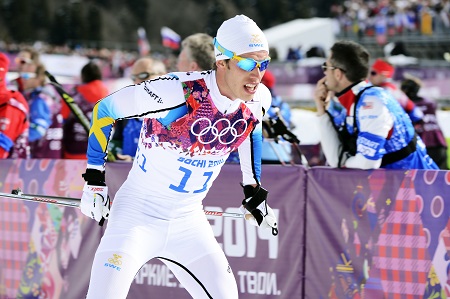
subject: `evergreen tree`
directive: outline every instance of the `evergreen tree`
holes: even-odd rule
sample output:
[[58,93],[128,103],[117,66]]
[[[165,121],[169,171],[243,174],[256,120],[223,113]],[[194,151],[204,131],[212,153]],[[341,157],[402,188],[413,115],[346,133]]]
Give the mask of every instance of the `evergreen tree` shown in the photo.
[[69,38],[67,32],[68,22],[67,24],[68,18],[68,13],[67,8],[63,6],[63,7],[58,8],[56,12],[55,17],[51,26],[51,33],[49,38],[49,42],[52,44],[60,45],[64,45]]
[[76,41],[85,40],[85,24],[86,20],[83,14],[83,5],[79,2],[75,2],[68,6],[68,29],[67,27],[68,33],[68,38]]
[[9,33],[12,39],[16,42],[22,42],[29,41],[33,40],[34,35],[34,31],[33,29],[36,24],[33,24],[32,19],[32,12],[34,8],[27,0],[15,0],[10,2],[8,18],[5,23],[6,23],[9,29]]
[[147,23],[147,13],[150,6],[150,2],[147,0],[129,0],[126,2],[129,9],[133,15],[136,19],[137,23],[142,24],[144,27]]
[[91,29],[87,31],[86,39],[91,40],[97,41],[101,41],[102,39],[101,28],[102,30],[102,20],[103,20],[101,12],[99,8],[95,5],[90,5],[88,8],[86,23],[89,25],[86,27]]

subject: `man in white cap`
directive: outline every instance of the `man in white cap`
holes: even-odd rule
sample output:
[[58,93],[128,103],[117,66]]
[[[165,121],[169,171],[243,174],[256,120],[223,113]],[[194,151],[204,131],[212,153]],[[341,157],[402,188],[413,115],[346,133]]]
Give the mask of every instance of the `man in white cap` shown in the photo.
[[[277,221],[274,213],[267,203],[268,192],[260,185],[262,129],[261,120],[264,113],[270,106],[271,96],[269,90],[260,82],[270,61],[268,43],[262,31],[252,20],[242,14],[224,22],[218,30],[214,43],[216,56],[216,63],[213,70],[201,72],[181,72],[173,73],[126,87],[106,97],[97,103],[93,110],[87,157],[87,169],[83,177],[86,181],[80,205],[82,213],[101,223],[108,217],[108,226],[97,250],[93,263],[87,298],[125,298],[135,275],[144,263],[153,258],[162,260],[193,298],[239,298],[236,282],[223,251],[215,239],[212,229],[202,209],[202,202],[230,152],[237,148],[240,156],[244,197],[241,208],[246,220],[253,224],[270,230],[274,236],[278,234]],[[126,180],[116,194],[111,210],[105,179],[105,162],[107,154],[108,138],[115,119],[144,118],[134,163]]]

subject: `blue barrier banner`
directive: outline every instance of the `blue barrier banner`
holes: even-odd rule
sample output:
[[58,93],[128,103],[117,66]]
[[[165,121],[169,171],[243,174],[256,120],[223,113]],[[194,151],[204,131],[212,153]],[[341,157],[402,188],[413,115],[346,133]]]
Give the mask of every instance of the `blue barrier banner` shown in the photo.
[[307,181],[307,204],[305,290],[306,298],[446,298],[450,295],[450,200],[450,172],[413,170],[405,171],[382,170],[370,171],[317,168],[309,170]]
[[[212,216],[207,216],[217,240],[224,251],[236,278],[240,298],[248,299],[278,298],[450,298],[450,171],[394,170],[375,170],[369,171],[316,167],[310,168],[263,165],[263,186],[269,190],[268,202],[279,218],[279,235],[275,238],[269,232],[247,224],[243,219]],[[75,299],[84,297],[87,291],[93,257],[105,228],[85,216],[76,208],[29,202],[0,197],[0,299],[21,298]],[[80,198],[84,182],[80,175],[85,171],[86,161],[68,160],[0,160],[0,191],[9,193],[12,189],[21,188],[24,193]],[[151,260],[142,267],[133,280],[128,298],[190,298],[171,271],[159,260]],[[240,184],[241,174],[239,165],[226,164],[204,201],[204,209],[236,213],[244,197]],[[106,180],[112,197],[127,177],[132,163],[107,163],[106,168]]]

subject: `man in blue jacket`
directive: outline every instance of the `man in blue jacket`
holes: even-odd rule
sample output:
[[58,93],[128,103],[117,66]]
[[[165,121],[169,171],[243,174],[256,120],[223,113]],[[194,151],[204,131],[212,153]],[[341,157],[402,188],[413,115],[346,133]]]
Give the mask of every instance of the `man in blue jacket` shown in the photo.
[[314,96],[321,135],[321,145],[329,165],[335,167],[359,168],[364,169],[388,168],[395,169],[438,169],[437,165],[428,155],[424,144],[415,131],[410,118],[395,99],[387,92],[381,88],[372,85],[366,81],[369,68],[369,54],[365,48],[353,41],[339,41],[332,46],[330,56],[322,66],[325,76],[317,82]]

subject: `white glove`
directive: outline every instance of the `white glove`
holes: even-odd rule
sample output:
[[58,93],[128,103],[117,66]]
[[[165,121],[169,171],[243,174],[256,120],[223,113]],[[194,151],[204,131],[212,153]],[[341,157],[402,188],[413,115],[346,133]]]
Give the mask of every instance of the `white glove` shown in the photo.
[[274,211],[267,205],[265,201],[264,202],[260,204],[257,208],[261,211],[264,216],[263,220],[260,225],[258,223],[255,217],[247,210],[242,206],[241,205],[240,210],[244,215],[245,213],[245,220],[249,221],[249,223],[255,226],[259,226],[263,228],[272,229],[277,229],[277,220]]
[[108,195],[108,186],[100,186],[90,185],[86,182],[84,186],[80,206],[81,212],[85,215],[93,219],[98,222],[102,225],[104,220],[109,217],[111,203],[110,199]]
[[105,172],[95,169],[91,169],[87,168],[85,173],[82,176],[86,182],[83,190],[83,194],[81,200],[80,208],[83,214],[99,222],[99,225],[102,226],[104,222],[109,216],[111,203],[110,199],[108,195],[108,189],[105,183]]

